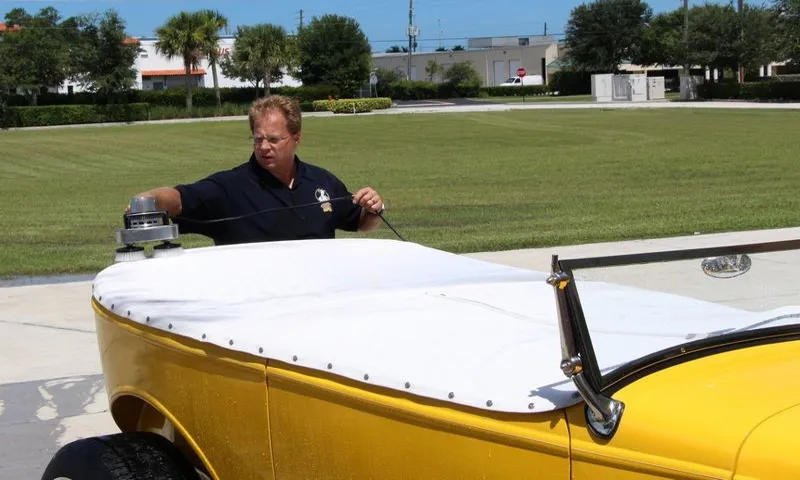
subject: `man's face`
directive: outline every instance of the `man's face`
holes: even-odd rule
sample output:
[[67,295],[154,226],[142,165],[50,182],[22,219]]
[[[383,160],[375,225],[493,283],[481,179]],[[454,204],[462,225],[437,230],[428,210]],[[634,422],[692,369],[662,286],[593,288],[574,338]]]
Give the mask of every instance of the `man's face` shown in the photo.
[[296,149],[300,139],[300,133],[292,135],[288,130],[285,117],[278,111],[269,111],[260,118],[256,119],[252,134],[255,157],[260,165],[265,169],[283,171],[289,168],[293,162]]

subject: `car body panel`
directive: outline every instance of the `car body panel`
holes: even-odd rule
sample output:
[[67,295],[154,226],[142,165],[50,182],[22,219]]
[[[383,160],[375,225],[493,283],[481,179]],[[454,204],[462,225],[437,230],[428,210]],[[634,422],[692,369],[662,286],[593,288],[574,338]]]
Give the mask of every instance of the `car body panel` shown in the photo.
[[121,400],[133,397],[145,401],[168,419],[191,446],[213,478],[273,479],[267,410],[266,365],[247,355],[175,336],[131,322],[113,314],[97,303],[93,302],[104,377],[114,419],[122,431],[141,430],[140,419],[118,407],[126,402]]
[[569,446],[568,431],[563,411],[532,414],[495,413],[451,405],[377,387],[364,386],[348,379],[330,377],[310,369],[270,362],[268,373],[270,396],[269,406],[276,474],[278,478],[476,478],[509,479],[538,474],[551,478],[569,479]]
[[[753,430],[744,443],[739,454],[736,472],[733,480],[750,480],[774,478],[800,478],[800,456],[798,456],[796,435],[800,428],[800,403],[781,411],[766,419]],[[784,382],[787,377],[784,370]]]
[[[740,446],[762,421],[800,401],[800,382],[786,382],[786,372],[800,371],[800,341],[788,341],[736,349],[691,360],[644,376],[613,393],[613,397],[626,405],[618,430],[610,441],[601,441],[590,435],[585,422],[584,409],[577,406],[567,410],[571,434],[574,478],[626,478],[620,471],[629,471],[632,478],[641,478],[644,473],[669,478],[732,478]],[[785,425],[763,445],[793,445]],[[752,448],[756,453],[760,447],[757,442]],[[769,431],[770,424],[760,427]],[[604,477],[603,470],[610,476]]]

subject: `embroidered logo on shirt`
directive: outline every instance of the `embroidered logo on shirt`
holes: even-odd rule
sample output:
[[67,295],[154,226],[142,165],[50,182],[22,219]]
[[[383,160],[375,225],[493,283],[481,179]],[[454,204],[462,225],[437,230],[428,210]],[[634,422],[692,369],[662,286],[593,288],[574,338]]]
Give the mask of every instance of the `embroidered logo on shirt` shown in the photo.
[[330,201],[330,197],[328,193],[322,188],[318,188],[315,192],[315,197],[319,202],[323,202],[321,206],[322,210],[327,213],[332,211],[332,207]]

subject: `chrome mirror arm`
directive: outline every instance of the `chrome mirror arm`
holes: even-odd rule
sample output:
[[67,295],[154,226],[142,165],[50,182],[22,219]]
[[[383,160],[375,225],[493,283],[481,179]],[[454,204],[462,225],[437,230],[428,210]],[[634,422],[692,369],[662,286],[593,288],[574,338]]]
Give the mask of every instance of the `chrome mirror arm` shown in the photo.
[[549,285],[554,286],[558,316],[558,324],[562,355],[560,367],[565,376],[572,380],[587,406],[586,413],[587,424],[596,435],[603,438],[610,438],[615,432],[624,409],[624,404],[616,400],[606,397],[595,391],[586,376],[574,332],[574,325],[571,318],[566,289],[572,280],[569,275],[559,269],[557,256],[553,255],[552,271],[547,280]]

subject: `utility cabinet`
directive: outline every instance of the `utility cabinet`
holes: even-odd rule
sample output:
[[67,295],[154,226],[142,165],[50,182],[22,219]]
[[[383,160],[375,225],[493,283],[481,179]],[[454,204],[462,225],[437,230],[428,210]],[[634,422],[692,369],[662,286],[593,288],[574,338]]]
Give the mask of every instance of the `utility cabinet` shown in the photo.
[[647,101],[647,79],[646,75],[640,74],[622,74],[613,76],[613,100],[618,101]]
[[614,75],[612,74],[593,74],[591,78],[591,92],[593,101],[598,102],[611,102],[613,99],[613,84],[612,86]]
[[661,100],[665,99],[665,81],[664,77],[648,77],[647,81],[648,87],[648,100]]

